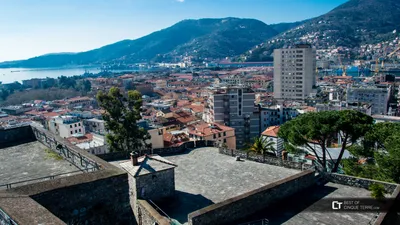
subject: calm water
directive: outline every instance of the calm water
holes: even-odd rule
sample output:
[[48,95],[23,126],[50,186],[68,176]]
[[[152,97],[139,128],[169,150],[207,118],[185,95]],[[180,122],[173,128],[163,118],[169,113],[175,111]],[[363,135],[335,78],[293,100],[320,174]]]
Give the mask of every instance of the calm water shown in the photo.
[[[34,78],[44,78],[48,77],[52,78],[56,78],[62,75],[66,76],[81,75],[85,73],[85,71],[92,73],[97,73],[101,71],[97,68],[80,68],[58,69],[32,69],[14,68],[10,68],[4,69],[0,68],[0,82],[5,83],[11,83],[16,81],[20,82],[23,80]],[[10,72],[12,71],[20,71],[18,72]]]

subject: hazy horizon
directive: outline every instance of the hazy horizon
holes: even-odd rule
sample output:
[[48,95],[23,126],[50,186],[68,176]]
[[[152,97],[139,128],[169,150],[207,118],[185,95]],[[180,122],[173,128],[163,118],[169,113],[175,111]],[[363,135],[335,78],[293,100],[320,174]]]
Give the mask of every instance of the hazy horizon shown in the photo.
[[102,0],[60,0],[56,2],[51,0],[3,0],[0,10],[0,29],[5,32],[0,37],[0,62],[25,59],[46,54],[68,52],[79,52],[86,51],[127,39],[136,39],[147,35],[151,33],[168,27],[184,19],[219,18],[232,17],[257,19],[268,24],[299,21],[322,15],[348,0],[332,0],[328,1],[314,0],[219,0],[119,0],[112,1]]

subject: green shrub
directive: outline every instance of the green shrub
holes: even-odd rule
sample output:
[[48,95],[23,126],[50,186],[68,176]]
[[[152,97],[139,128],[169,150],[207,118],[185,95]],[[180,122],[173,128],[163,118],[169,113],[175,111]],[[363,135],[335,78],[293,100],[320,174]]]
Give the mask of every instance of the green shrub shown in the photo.
[[382,184],[374,183],[369,186],[369,190],[371,191],[371,196],[376,199],[381,199],[385,198],[385,194],[387,193],[383,185]]

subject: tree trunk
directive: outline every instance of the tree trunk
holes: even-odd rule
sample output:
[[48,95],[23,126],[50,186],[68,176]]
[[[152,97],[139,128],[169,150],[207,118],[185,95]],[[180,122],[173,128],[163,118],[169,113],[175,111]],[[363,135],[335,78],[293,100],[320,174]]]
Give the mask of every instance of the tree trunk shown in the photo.
[[317,159],[318,162],[322,165],[323,165],[323,161],[321,159],[318,155],[315,149],[311,147],[308,143],[306,143],[307,147],[311,149],[315,155]]
[[326,142],[325,140],[321,143],[323,144],[320,144],[321,149],[322,151],[323,157],[322,161],[323,159],[322,167],[323,165],[323,170],[326,171],[327,162],[326,157],[326,150],[327,152],[326,146]]
[[348,136],[347,132],[343,141],[342,139],[342,144],[343,142],[342,146],[341,151],[336,162],[334,167],[332,171],[332,172],[336,173],[338,169],[340,162],[344,153],[345,148],[346,148]]
[[265,152],[264,150],[262,154],[263,156],[263,163],[265,163]]

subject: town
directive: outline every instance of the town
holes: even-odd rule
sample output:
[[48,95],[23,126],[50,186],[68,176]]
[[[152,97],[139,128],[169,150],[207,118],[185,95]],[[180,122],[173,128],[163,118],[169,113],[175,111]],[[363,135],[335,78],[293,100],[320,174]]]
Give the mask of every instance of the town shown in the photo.
[[[125,224],[182,224],[278,224],[284,217],[293,224],[317,224],[319,220],[327,224],[392,224],[389,211],[364,210],[350,215],[348,210],[337,214],[324,206],[323,201],[332,198],[367,198],[373,194],[396,198],[400,189],[397,174],[378,177],[363,177],[362,173],[356,174],[363,164],[367,165],[371,157],[346,147],[359,143],[358,138],[367,139],[369,129],[380,124],[390,127],[400,121],[399,82],[394,72],[376,69],[370,76],[359,76],[343,69],[339,75],[319,72],[344,67],[333,62],[317,60],[317,50],[310,44],[297,44],[286,48],[274,49],[274,62],[243,63],[222,61],[216,65],[193,66],[186,63],[157,71],[148,71],[67,78],[67,77],[24,80],[20,83],[1,84],[1,90],[7,94],[67,86],[79,90],[80,95],[51,100],[35,99],[1,107],[0,120],[1,156],[8,160],[1,164],[0,187],[6,190],[4,198],[0,199],[0,218],[7,218],[10,224],[31,224],[32,220],[55,224],[77,224],[81,222],[111,224],[116,221]],[[90,202],[83,203],[81,197],[60,208],[49,200],[56,197],[61,199],[66,197],[61,190],[67,190],[66,194],[86,196],[90,190],[79,190],[68,184],[56,183],[58,179],[84,188],[86,182],[100,182]],[[138,120],[128,124],[123,123],[134,110],[118,114],[118,105],[124,106],[140,102]],[[16,210],[20,204],[34,204],[29,202],[23,203],[11,198],[7,191],[16,195],[27,195],[37,202],[32,209]],[[136,145],[117,135],[122,130],[133,137],[142,131],[148,135],[144,144]],[[285,208],[294,215],[287,218],[281,211],[273,212],[270,204]],[[307,205],[300,209],[285,205],[292,201],[303,201]],[[39,216],[42,206],[55,215]],[[322,136],[312,134],[301,125],[320,131]],[[22,165],[29,155],[33,156],[28,167]],[[311,223],[304,218],[311,215],[319,218]],[[336,123],[333,131],[326,131],[331,123]],[[335,136],[325,140],[322,132]],[[311,120],[320,121],[313,125],[306,124]],[[106,187],[110,188],[104,196],[100,195]],[[374,64],[378,60],[372,59],[367,63]],[[328,123],[328,116],[336,119]],[[317,210],[328,210],[325,215]],[[12,175],[17,171],[25,175]],[[355,59],[353,66],[361,62]],[[293,131],[297,127],[301,135]],[[105,215],[105,207],[111,210]],[[27,156],[23,150],[31,151]],[[397,50],[390,57],[397,56]],[[348,130],[345,126],[355,126]],[[105,200],[108,205],[101,205]]]

